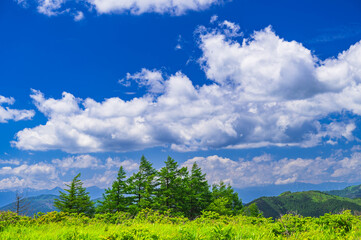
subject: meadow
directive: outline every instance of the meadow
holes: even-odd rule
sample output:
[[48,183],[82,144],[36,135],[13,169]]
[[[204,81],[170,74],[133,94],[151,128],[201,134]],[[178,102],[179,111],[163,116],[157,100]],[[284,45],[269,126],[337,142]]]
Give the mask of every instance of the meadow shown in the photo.
[[32,218],[18,215],[12,212],[0,212],[0,240],[6,240],[15,239],[34,240],[57,239],[61,240],[80,239],[85,240],[89,239],[110,240],[116,239],[127,240],[184,239],[188,240],[203,239],[207,240],[238,239],[361,239],[361,220],[359,216],[352,215],[349,210],[338,214],[326,214],[317,218],[304,217],[297,215],[287,214],[278,219],[259,217],[253,217],[241,215],[233,216],[222,216],[214,212],[204,211],[201,216],[191,221],[183,217],[173,217],[166,213],[162,214],[145,208],[135,216],[123,212],[103,214],[97,214],[93,217],[88,217],[82,214],[55,212],[44,214],[39,213]]

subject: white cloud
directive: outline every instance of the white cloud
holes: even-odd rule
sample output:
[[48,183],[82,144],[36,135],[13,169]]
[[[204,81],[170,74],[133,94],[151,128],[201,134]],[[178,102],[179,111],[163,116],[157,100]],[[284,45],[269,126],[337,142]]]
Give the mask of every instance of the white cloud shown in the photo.
[[[82,179],[87,186],[109,187],[116,177],[119,168],[121,165],[128,174],[139,168],[139,163],[132,160],[126,160],[122,161],[118,158],[109,158],[102,160],[90,155],[78,155],[76,156],[71,156],[60,159],[54,159],[49,162],[45,161],[31,164],[17,160],[0,160],[0,164],[6,166],[0,167],[0,189],[21,188],[46,189],[51,189],[55,187],[64,187],[65,179],[68,177],[74,177],[76,173],[74,170],[85,172],[87,177]],[[19,165],[14,167],[11,165]]]
[[218,0],[171,0],[173,1],[165,0],[120,0],[116,1],[112,0],[86,0],[94,6],[99,13],[130,12],[133,14],[140,14],[148,12],[162,13],[168,13],[176,15],[180,15],[190,10],[197,11],[202,10],[209,7],[210,5],[215,4],[221,2]]
[[[226,20],[218,24],[221,29],[223,28],[224,35],[228,36],[229,37],[239,37],[243,36],[243,34],[240,30],[240,26],[232,22]],[[211,19],[211,24],[213,20],[214,21],[215,21],[213,17]]]
[[14,159],[4,160],[0,159],[0,164],[3,165],[7,164],[12,165],[20,165],[20,161],[18,159]]
[[[361,57],[361,42],[355,44],[335,58],[321,61],[301,44],[294,41],[287,41],[277,36],[270,27],[254,33],[250,38],[246,38],[239,42],[233,39],[234,34],[226,33],[222,27],[209,30],[201,27],[199,45],[203,53],[200,62],[208,78],[215,83],[207,85],[194,86],[191,80],[180,71],[164,80],[161,71],[144,69],[134,75],[128,74],[127,80],[135,79],[140,85],[146,86],[151,94],[125,101],[117,97],[98,102],[92,99],[79,99],[69,93],[64,93],[61,99],[45,98],[41,92],[35,90],[31,96],[37,107],[48,119],[47,124],[18,131],[13,145],[20,149],[42,151],[56,149],[72,153],[115,151],[131,151],[159,146],[169,147],[178,151],[187,151],[226,148],[246,148],[270,146],[292,146],[311,147],[320,144],[337,144],[339,140],[350,141],[354,140],[353,132],[357,126],[351,119],[341,118],[342,122],[336,120],[320,121],[332,113],[343,114],[348,111],[361,116]],[[239,29],[233,23],[227,22],[227,28]]]
[[8,178],[4,178],[0,180],[0,189],[7,189],[22,188],[27,187],[26,180],[24,179],[20,179],[17,177],[10,177]]
[[[293,159],[285,158],[273,161],[269,161],[270,155],[265,155],[256,157],[249,161],[241,159],[237,161],[215,155],[207,157],[196,157],[188,160],[181,165],[190,168],[195,161],[200,166],[203,172],[207,174],[208,181],[213,184],[222,181],[229,183],[234,187],[239,188],[261,185],[274,184],[287,184],[296,182],[300,182],[318,184],[322,182],[327,182],[331,181],[338,182],[353,182],[360,181],[361,177],[358,172],[361,166],[361,152],[353,153],[351,157],[345,157],[333,156],[326,158],[305,159],[301,158]],[[258,161],[261,159],[265,159],[266,156],[267,161]]]
[[44,14],[48,16],[55,16],[62,13],[59,10],[65,2],[65,0],[37,0],[38,2],[38,6],[37,8],[38,12]]
[[77,11],[75,15],[74,16],[74,21],[80,21],[84,19],[84,13],[81,11]]
[[10,120],[18,121],[23,120],[28,120],[32,118],[35,114],[36,113],[32,110],[22,110],[12,109],[8,107],[4,107],[1,105],[6,104],[10,105],[14,104],[15,100],[12,98],[7,98],[3,96],[0,95],[0,123],[5,123],[9,121]]
[[100,161],[96,158],[92,156],[88,155],[81,155],[77,156],[73,156],[62,159],[55,159],[51,162],[61,169],[66,171],[72,168],[82,169],[86,168],[90,168],[94,169],[100,167]]
[[27,187],[31,188],[38,189],[52,188],[60,185],[60,180],[59,180],[56,168],[52,165],[44,162],[34,164],[30,165],[26,163],[15,167],[7,166],[0,168],[0,176],[6,176],[0,181],[5,183],[3,186],[0,182],[0,188],[3,189],[17,187]]
[[[140,72],[133,74],[127,73],[126,79],[129,81],[130,80],[135,80],[139,85],[140,86],[144,86],[148,87],[148,92],[158,94],[164,92],[164,80],[162,74],[162,72],[154,69],[155,70],[150,70],[143,68]],[[120,81],[121,84],[124,81]]]
[[[35,0],[38,12],[50,16],[55,16],[60,14],[72,12],[73,16],[75,14],[74,20],[77,21],[83,19],[83,12],[76,10],[83,7],[91,9],[89,10],[95,9],[97,13],[101,14],[122,13],[129,13],[137,15],[145,13],[156,13],[163,14],[180,15],[184,14],[188,11],[200,11],[208,8],[212,5],[218,4],[222,2],[221,0],[85,0],[81,1],[71,0]],[[28,6],[28,0],[13,0],[23,7]]]
[[110,157],[106,159],[106,161],[105,165],[107,169],[117,168],[118,169],[122,165],[125,170],[126,171],[131,172],[139,168],[139,164],[132,160],[126,160],[122,161],[118,158],[110,158]]

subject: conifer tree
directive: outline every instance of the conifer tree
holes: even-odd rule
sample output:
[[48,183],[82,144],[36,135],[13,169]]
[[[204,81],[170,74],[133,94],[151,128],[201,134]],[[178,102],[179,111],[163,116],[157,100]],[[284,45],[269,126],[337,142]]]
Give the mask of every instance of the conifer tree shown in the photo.
[[212,195],[208,183],[206,179],[206,174],[202,174],[201,168],[195,162],[192,167],[191,173],[188,182],[188,188],[189,188],[187,196],[188,198],[188,207],[189,207],[187,215],[189,218],[193,219],[201,214],[201,211],[206,209],[210,204],[212,199]]
[[124,172],[123,166],[120,166],[118,173],[117,178],[113,183],[111,188],[106,189],[104,194],[103,195],[103,201],[99,201],[99,204],[97,208],[97,212],[103,213],[107,212],[114,213],[112,212],[126,211],[130,203],[130,198],[123,195],[128,193],[128,186],[126,180],[125,182],[126,175],[125,170]]
[[59,191],[60,195],[59,198],[54,200],[54,206],[61,211],[71,213],[83,213],[87,215],[92,215],[94,212],[94,203],[90,199],[89,193],[82,186],[83,184],[80,179],[80,173],[74,177],[70,185],[66,184],[69,189],[64,189],[64,192]]
[[156,170],[152,167],[152,163],[149,162],[143,155],[140,162],[139,171],[135,173],[128,179],[129,189],[129,193],[133,195],[131,198],[133,203],[135,204],[132,211],[137,211],[144,208],[153,208],[153,203],[156,186],[157,184],[155,180],[156,174]]
[[164,211],[170,209],[174,213],[180,212],[184,212],[186,201],[186,194],[187,190],[186,187],[187,185],[185,181],[188,177],[188,170],[184,167],[178,170],[178,164],[175,160],[170,157],[168,157],[167,161],[165,161],[166,166],[161,169],[158,173],[159,189],[157,199],[158,209]]
[[218,184],[214,184],[212,187],[212,202],[207,209],[208,210],[214,211],[218,212],[223,215],[235,215],[240,213],[243,207],[241,199],[238,197],[238,193],[236,193],[228,183],[227,185],[222,181]]

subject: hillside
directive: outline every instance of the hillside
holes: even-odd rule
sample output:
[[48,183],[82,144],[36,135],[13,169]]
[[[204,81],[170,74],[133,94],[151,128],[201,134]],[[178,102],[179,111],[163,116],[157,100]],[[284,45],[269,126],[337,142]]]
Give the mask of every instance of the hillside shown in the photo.
[[349,198],[353,199],[357,198],[361,198],[361,185],[357,185],[355,186],[350,186],[345,188],[341,190],[339,190],[325,191],[325,193],[332,195]]
[[[58,211],[54,206],[54,199],[58,198],[60,196],[49,194],[45,194],[41,195],[32,197],[24,198],[24,204],[28,210],[24,213],[24,214],[28,216],[32,216],[36,213],[41,212],[45,213],[54,211]],[[11,210],[9,211],[14,211],[15,203],[13,202],[9,204],[0,208],[0,211],[6,211]],[[100,197],[92,200],[95,204],[96,207],[98,203],[98,200],[104,199]]]
[[345,198],[337,196],[330,195],[322,192],[316,191],[308,191],[304,192],[298,192],[292,193],[290,192],[286,192],[276,197],[262,197],[257,199],[253,201],[248,204],[256,203],[258,207],[263,213],[265,217],[271,217],[278,218],[280,215],[288,213],[295,213],[299,214],[303,216],[308,216],[317,217],[326,213],[338,213],[345,209],[349,209],[353,211],[361,211],[361,199],[353,199]]
[[[57,211],[57,210],[54,206],[54,200],[59,196],[53,195],[48,195],[42,195],[33,197],[29,197],[24,199],[24,205],[25,203],[27,210],[23,213],[28,216],[32,216],[36,213],[40,212],[47,213],[45,212]],[[16,204],[12,203],[0,208],[0,211],[6,211],[11,210],[9,211],[14,211],[14,207],[15,205]]]

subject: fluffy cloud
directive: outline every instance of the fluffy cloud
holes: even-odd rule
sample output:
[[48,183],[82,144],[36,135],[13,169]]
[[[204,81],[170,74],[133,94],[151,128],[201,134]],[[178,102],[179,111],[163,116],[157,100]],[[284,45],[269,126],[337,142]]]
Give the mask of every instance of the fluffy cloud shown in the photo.
[[250,160],[241,159],[237,161],[215,155],[207,157],[197,157],[188,160],[182,165],[190,168],[195,161],[207,175],[209,183],[218,183],[222,181],[229,183],[234,187],[239,188],[261,185],[274,184],[287,184],[297,182],[311,183],[316,184],[329,181],[340,182],[355,182],[361,180],[358,169],[361,167],[361,153],[357,152],[348,157],[332,156],[328,158],[303,159],[303,158],[292,159],[286,158],[271,161],[270,155],[264,155],[256,157]]
[[36,113],[32,110],[24,110],[10,109],[9,107],[5,107],[1,106],[4,104],[11,105],[16,101],[12,98],[7,98],[3,96],[0,95],[0,123],[5,123],[9,121],[10,120],[18,121],[23,120],[27,120],[32,118],[35,114]]
[[53,165],[42,162],[30,165],[31,164],[23,164],[16,167],[7,166],[0,168],[0,176],[7,176],[0,181],[5,183],[4,185],[0,184],[0,188],[3,189],[15,187],[27,187],[39,189],[47,188],[51,188],[60,185],[56,168]]
[[133,80],[137,82],[140,86],[144,86],[148,87],[148,92],[158,94],[158,93],[162,93],[164,90],[164,80],[162,74],[162,72],[157,70],[150,70],[143,68],[140,72],[133,74],[127,73],[126,77],[127,81],[125,83],[123,79],[118,82],[128,87],[130,83],[128,82],[129,80]]
[[19,131],[13,145],[20,149],[29,150],[44,150],[59,149],[66,152],[75,153],[115,151],[131,151],[159,146],[169,147],[178,151],[187,151],[226,148],[245,148],[271,146],[292,146],[311,147],[320,144],[336,144],[339,140],[348,141],[354,140],[353,132],[356,128],[354,121],[346,117],[339,120],[328,120],[329,114],[344,114],[348,112],[361,116],[361,58],[361,42],[355,44],[335,58],[328,59],[321,61],[300,43],[285,40],[276,35],[270,27],[256,32],[250,37],[238,40],[240,33],[236,24],[229,22],[221,22],[216,29],[199,28],[199,45],[203,53],[199,61],[208,78],[214,83],[195,87],[191,80],[180,72],[164,79],[160,71],[143,69],[138,73],[127,75],[127,79],[137,81],[140,85],[148,87],[149,94],[127,101],[116,97],[97,102],[92,99],[80,99],[65,91],[61,99],[46,98],[41,92],[35,90],[31,96],[37,108],[48,118],[47,124]]
[[100,163],[100,161],[96,158],[92,156],[88,155],[82,155],[78,156],[74,156],[65,158],[61,160],[62,159],[55,159],[51,162],[63,170],[67,170],[71,168],[83,169],[90,168],[94,169],[99,167]]
[[[151,12],[163,14],[167,13],[173,15],[181,15],[188,11],[199,11],[207,8],[214,4],[220,3],[220,0],[147,0],[86,0],[82,1],[50,0],[33,0],[37,6],[38,12],[49,16],[53,16],[65,13],[74,12],[71,14],[75,15],[74,20],[78,21],[84,18],[83,13],[77,10],[77,8],[84,8],[95,9],[100,14],[121,13],[128,12],[137,15]],[[29,0],[13,0],[22,6],[28,6]],[[74,3],[77,4],[74,11]],[[71,7],[67,4],[73,4]]]
[[17,177],[11,177],[7,178],[4,178],[0,180],[0,189],[9,189],[18,188],[22,188],[27,186],[26,181],[25,179],[20,179]]
[[109,187],[116,177],[119,167],[123,166],[126,172],[131,173],[139,167],[138,163],[132,160],[126,160],[122,161],[118,158],[109,158],[102,160],[90,155],[79,155],[75,156],[71,156],[60,159],[54,159],[49,162],[42,161],[37,163],[31,164],[17,160],[0,160],[0,164],[6,166],[0,167],[0,189],[20,188],[49,189],[56,187],[64,187],[65,180],[74,177],[75,171],[74,170],[85,172],[87,177],[83,180],[87,187],[88,186]]
[[178,15],[182,14],[189,10],[196,10],[194,11],[202,10],[209,7],[210,5],[221,2],[217,0],[171,0],[173,1],[165,0],[127,0],[129,1],[121,0],[117,1],[111,0],[86,0],[94,6],[95,6],[98,12],[102,13],[123,12],[128,11],[134,14],[141,14],[146,12],[167,13]]

